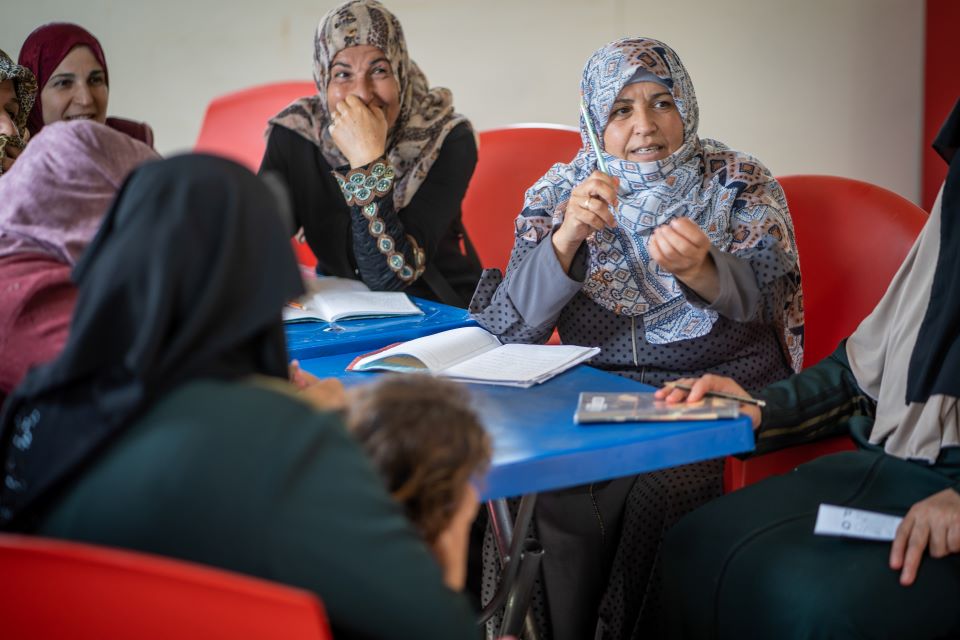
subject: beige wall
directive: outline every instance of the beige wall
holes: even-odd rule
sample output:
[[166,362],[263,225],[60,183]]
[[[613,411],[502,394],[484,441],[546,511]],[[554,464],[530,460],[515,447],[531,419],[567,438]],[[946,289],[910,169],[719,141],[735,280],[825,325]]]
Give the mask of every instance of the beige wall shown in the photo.
[[[646,35],[662,39],[677,50],[692,76],[700,102],[702,134],[759,156],[775,174],[824,173],[850,176],[886,186],[917,202],[920,187],[923,45],[923,0],[729,0],[723,3],[701,0],[558,0],[554,2],[523,2],[516,0],[386,0],[406,29],[410,51],[433,83],[451,87],[458,107],[480,129],[529,120],[576,124],[579,75],[585,60],[598,45],[625,35]],[[0,27],[0,48],[15,56],[24,37],[37,25],[54,19],[81,22],[101,39],[110,65],[112,114],[147,120],[155,128],[158,150],[169,152],[191,148],[198,132],[205,106],[215,95],[265,81],[311,77],[312,34],[319,16],[335,2],[298,0],[235,1],[223,0],[33,0],[4,11]]]

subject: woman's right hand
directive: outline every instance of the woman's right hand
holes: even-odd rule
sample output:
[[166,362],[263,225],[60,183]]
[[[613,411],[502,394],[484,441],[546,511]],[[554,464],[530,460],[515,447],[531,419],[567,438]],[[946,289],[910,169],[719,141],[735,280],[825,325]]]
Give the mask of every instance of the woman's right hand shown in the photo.
[[361,167],[382,157],[385,153],[388,125],[384,111],[378,107],[370,107],[355,95],[348,95],[345,99],[338,103],[331,114],[332,121],[329,127],[329,131],[334,142],[352,168]]
[[573,189],[568,200],[562,224],[553,232],[552,241],[555,252],[566,273],[568,271],[574,255],[584,240],[594,232],[618,226],[611,210],[617,203],[617,179],[601,172],[595,170],[591,175]]
[[[669,403],[690,402],[697,402],[703,399],[708,390],[728,393],[747,398],[752,397],[740,385],[731,378],[711,374],[707,374],[699,378],[686,378],[674,381],[691,387],[691,391],[672,387],[662,387],[655,392],[655,398]],[[751,417],[753,429],[756,430],[760,425],[762,415],[759,407],[749,404],[740,404],[740,412]]]

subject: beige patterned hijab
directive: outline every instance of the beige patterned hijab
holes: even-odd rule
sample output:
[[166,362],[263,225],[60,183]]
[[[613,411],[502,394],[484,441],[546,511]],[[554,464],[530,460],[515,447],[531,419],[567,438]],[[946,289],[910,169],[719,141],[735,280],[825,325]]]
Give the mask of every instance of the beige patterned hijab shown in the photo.
[[274,124],[292,130],[318,146],[327,161],[333,168],[346,164],[346,160],[334,143],[327,129],[331,121],[326,98],[330,66],[336,55],[343,49],[354,46],[367,45],[379,48],[389,61],[399,86],[400,112],[397,121],[388,134],[386,156],[398,175],[394,189],[394,203],[398,209],[406,206],[426,177],[439,152],[445,138],[454,127],[468,119],[454,112],[451,93],[447,88],[430,88],[426,77],[408,54],[403,32],[398,19],[376,0],[351,0],[328,12],[320,21],[315,37],[314,74],[318,94],[296,100],[269,121],[267,136]]
[[847,342],[846,349],[852,370],[861,389],[877,402],[876,418],[870,437],[872,443],[882,445],[888,454],[904,459],[921,459],[933,463],[938,457],[942,447],[960,445],[960,419],[957,398],[944,395],[931,395],[927,401],[906,403],[909,364],[930,299],[940,249],[942,190],[928,220],[916,242],[893,279],[887,291],[872,313],[863,321]]
[[[33,73],[27,68],[15,63],[4,51],[0,50],[0,81],[4,81],[9,79],[13,81],[17,99],[20,104],[20,110],[14,122],[20,136],[13,137],[0,134],[0,160],[6,157],[6,149],[8,145],[23,148],[25,143],[23,138],[27,120],[33,106],[37,91],[37,83]],[[0,166],[0,173],[2,173],[2,166]]]

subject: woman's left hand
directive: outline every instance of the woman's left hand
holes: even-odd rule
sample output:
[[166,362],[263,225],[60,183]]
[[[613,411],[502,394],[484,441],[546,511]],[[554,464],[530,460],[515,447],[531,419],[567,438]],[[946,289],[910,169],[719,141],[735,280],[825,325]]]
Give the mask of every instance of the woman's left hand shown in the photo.
[[711,243],[709,238],[697,224],[688,218],[675,218],[655,229],[648,246],[651,257],[660,267],[671,273],[709,302],[714,301],[719,292],[719,282],[716,266],[709,254]]
[[346,408],[346,392],[340,379],[332,378],[321,379],[302,369],[297,360],[293,360],[288,367],[289,380],[299,393],[300,397],[316,408],[325,411],[338,411]]
[[929,553],[934,558],[941,558],[954,553],[960,553],[960,493],[949,487],[913,505],[899,526],[891,550],[889,562],[891,569],[900,571],[900,585],[910,586],[915,580],[919,566],[925,551],[929,546]]
[[333,140],[352,168],[361,167],[383,156],[385,152],[388,124],[384,111],[376,107],[369,107],[355,95],[350,95],[337,104],[331,115],[332,121],[329,130]]

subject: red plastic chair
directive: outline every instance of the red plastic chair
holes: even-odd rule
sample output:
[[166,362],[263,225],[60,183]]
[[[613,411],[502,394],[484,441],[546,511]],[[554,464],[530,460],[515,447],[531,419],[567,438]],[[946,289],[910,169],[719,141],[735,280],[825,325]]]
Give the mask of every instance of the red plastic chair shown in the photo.
[[[194,151],[218,154],[234,160],[254,171],[258,170],[265,148],[264,133],[269,119],[298,98],[316,93],[316,85],[311,81],[293,81],[264,84],[217,97],[208,105]],[[309,267],[316,266],[316,260],[306,243],[293,241],[293,246],[299,262]]]
[[195,151],[213,153],[225,156],[243,164],[253,171],[258,170],[265,148],[264,134],[269,119],[298,98],[315,94],[317,89],[312,81],[293,81],[266,84],[245,89],[217,97],[208,105],[195,146]]
[[464,224],[485,268],[506,268],[514,240],[514,219],[521,212],[525,191],[555,163],[570,161],[582,146],[579,131],[571,127],[547,124],[519,124],[512,126],[480,132],[480,140],[477,165],[463,202],[463,216]]
[[[778,178],[785,192],[794,224],[801,265],[805,320],[804,367],[809,367],[832,353],[843,338],[849,336],[877,304],[926,221],[926,212],[908,200],[882,187],[847,178],[817,175],[795,175]],[[786,472],[820,455],[855,448],[849,437],[837,437],[742,460],[728,457],[725,474],[726,491],[732,491],[768,476]]]
[[27,536],[0,535],[0,626],[3,638],[69,638],[73,640],[106,640],[136,638],[140,640],[232,640],[240,637],[249,640],[328,640],[332,638],[321,602],[312,594],[302,590],[212,568],[134,552]]

